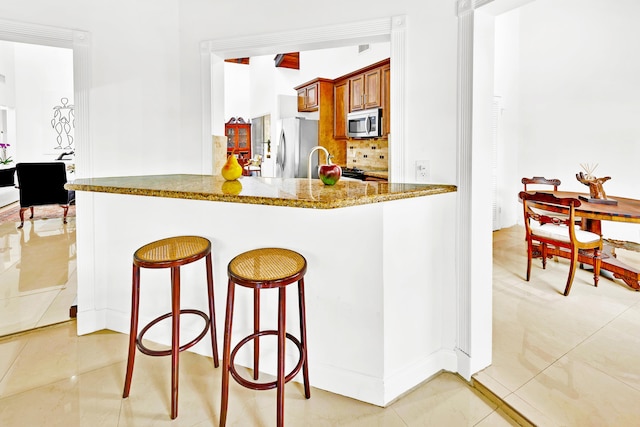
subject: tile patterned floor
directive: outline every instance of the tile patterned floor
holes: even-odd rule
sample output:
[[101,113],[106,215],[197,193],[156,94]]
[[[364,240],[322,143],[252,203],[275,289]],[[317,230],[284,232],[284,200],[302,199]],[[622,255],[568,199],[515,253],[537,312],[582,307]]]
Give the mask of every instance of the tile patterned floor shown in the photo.
[[[304,400],[299,384],[288,384],[286,394],[286,425],[325,426],[513,426],[512,408],[539,426],[640,426],[640,406],[633,405],[640,397],[640,365],[635,363],[640,355],[640,339],[635,331],[640,323],[640,293],[630,291],[621,281],[602,278],[598,289],[593,286],[590,272],[578,271],[570,296],[561,295],[568,270],[566,261],[550,262],[545,271],[535,261],[530,282],[523,281],[526,264],[524,233],[519,226],[494,232],[494,355],[492,365],[474,376],[475,389],[455,374],[442,373],[383,409],[313,388],[311,400]],[[120,426],[173,424],[191,426],[217,425],[219,411],[220,369],[213,369],[211,358],[184,352],[181,358],[179,417],[173,423],[169,418],[169,359],[138,355],[130,398],[121,399],[126,353],[126,335],[105,331],[77,337],[73,320],[0,339],[0,426]],[[67,315],[75,284],[75,245],[61,243],[51,263],[67,261],[68,267],[50,267],[50,276],[21,270],[21,231],[0,226],[1,247],[0,294],[3,310],[0,314],[0,332],[9,330],[9,321],[30,328],[58,321],[50,308],[58,304],[62,316]],[[275,391],[253,392],[232,383],[228,426],[269,426],[275,424]],[[24,242],[33,239],[35,249],[38,238],[63,241],[75,232],[75,222],[68,223],[66,233],[51,220],[44,224],[25,224]],[[619,257],[640,264],[640,255],[619,252]],[[21,283],[21,275],[41,285]],[[43,256],[51,256],[48,244]],[[30,313],[25,307],[41,307]],[[516,417],[523,425],[527,421]]]
[[[75,322],[71,321],[0,340],[0,426],[110,426],[163,425],[208,426],[218,424],[221,369],[215,369],[210,358],[187,352],[181,354],[178,419],[170,421],[170,359],[137,355],[130,398],[121,398],[126,361],[127,335],[105,331],[78,337],[75,332]],[[493,402],[456,375],[443,372],[385,409],[313,388],[312,397],[306,401],[300,384],[289,383],[286,390],[285,417],[288,426],[477,426],[484,427],[517,425]],[[275,391],[251,391],[231,382],[228,426],[275,426]]]
[[[526,272],[526,247],[523,228],[518,226],[494,232],[493,293],[493,365],[475,375],[475,379],[536,424],[543,426],[640,426],[640,405],[633,404],[640,399],[640,339],[637,330],[640,325],[640,293],[631,290],[619,280],[601,277],[598,287],[594,287],[591,272],[578,269],[569,297],[562,296],[568,273],[568,261],[548,262],[546,270],[542,269],[540,260],[533,260],[530,283],[523,280]],[[640,265],[640,254],[618,250],[618,258],[633,265]]]
[[[127,335],[105,331],[77,337],[74,320],[55,324],[68,318],[68,309],[75,296],[75,217],[65,227],[60,220],[29,221],[21,231],[12,223],[0,224],[0,239],[4,239],[0,274],[0,296],[3,310],[0,316],[0,335],[12,334],[0,339],[0,426],[105,426],[166,425],[204,426],[218,424],[221,369],[214,369],[210,358],[186,352],[181,354],[179,416],[173,423],[169,417],[170,393],[170,358],[152,358],[138,353],[130,397],[126,399],[121,398],[126,363]],[[311,426],[409,426],[436,425],[459,426],[509,426],[516,425],[505,413],[499,401],[488,398],[455,374],[442,373],[385,409],[313,388],[311,400],[305,400],[299,384],[288,384],[286,392],[286,425]],[[275,424],[275,391],[260,392],[247,390],[232,382],[228,426],[267,426]],[[21,334],[16,331],[41,327]],[[54,326],[40,327],[48,323]]]
[[69,309],[75,300],[77,285],[76,279],[75,234],[75,217],[70,217],[65,225],[60,218],[26,220],[23,229],[17,229],[18,222],[0,222],[0,336],[69,320]]

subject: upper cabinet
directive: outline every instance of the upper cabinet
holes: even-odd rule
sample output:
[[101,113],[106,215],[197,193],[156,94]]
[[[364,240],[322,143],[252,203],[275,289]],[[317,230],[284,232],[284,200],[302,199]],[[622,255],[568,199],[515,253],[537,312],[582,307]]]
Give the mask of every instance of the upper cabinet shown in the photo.
[[321,96],[324,86],[333,84],[332,80],[319,78],[303,84],[294,88],[297,92],[297,103],[299,112],[311,112],[318,111],[322,101]]
[[380,68],[376,68],[350,78],[350,111],[356,111],[370,108],[381,107],[381,72]]
[[388,137],[390,130],[390,59],[386,59],[340,77],[334,80],[334,138],[340,140],[348,140],[346,125],[347,113],[372,108],[382,108],[382,138]]
[[315,82],[300,88],[296,88],[297,92],[297,97],[298,111],[303,112],[308,112],[317,111],[319,106],[318,92],[319,88],[319,82]]

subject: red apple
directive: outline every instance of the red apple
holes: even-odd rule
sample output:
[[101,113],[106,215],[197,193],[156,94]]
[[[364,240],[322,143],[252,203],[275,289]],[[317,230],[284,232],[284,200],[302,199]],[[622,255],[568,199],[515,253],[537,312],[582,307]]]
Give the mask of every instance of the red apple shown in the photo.
[[334,185],[340,179],[342,172],[341,167],[335,164],[327,164],[319,166],[318,173],[319,177],[325,185]]

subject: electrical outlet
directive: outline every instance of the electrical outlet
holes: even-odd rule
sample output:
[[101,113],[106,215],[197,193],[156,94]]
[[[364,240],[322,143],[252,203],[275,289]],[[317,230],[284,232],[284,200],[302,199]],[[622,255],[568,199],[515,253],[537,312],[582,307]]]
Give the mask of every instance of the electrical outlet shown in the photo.
[[430,167],[429,160],[417,160],[416,163],[416,182],[423,183],[429,182],[430,178]]

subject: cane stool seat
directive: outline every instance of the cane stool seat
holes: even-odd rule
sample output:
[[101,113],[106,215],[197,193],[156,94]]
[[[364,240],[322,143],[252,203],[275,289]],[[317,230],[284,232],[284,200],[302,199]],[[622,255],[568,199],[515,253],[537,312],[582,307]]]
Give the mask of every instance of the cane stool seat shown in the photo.
[[[244,387],[255,390],[277,389],[277,426],[284,426],[284,385],[302,370],[306,399],[310,398],[310,388],[308,375],[305,300],[304,295],[304,278],[307,268],[306,259],[300,254],[291,250],[280,248],[260,248],[241,253],[232,259],[228,265],[228,287],[223,352],[222,394],[220,426],[226,425],[230,376]],[[266,335],[278,335],[277,380],[269,382],[257,382],[242,377],[236,370],[234,360],[239,348],[252,341],[254,346],[253,359],[253,380],[259,380],[259,359],[260,337]],[[231,350],[231,338],[236,284],[253,290],[253,307],[254,333],[243,338]],[[276,330],[260,330],[260,290],[278,288],[278,326]],[[286,286],[298,282],[298,300],[300,331],[300,340],[286,331]],[[286,338],[294,343],[299,351],[298,363],[290,372],[285,374],[284,367]]]
[[[219,366],[216,334],[211,251],[211,244],[209,240],[203,237],[195,236],[177,236],[159,240],[146,244],[135,251],[133,257],[132,308],[127,367],[123,397],[128,397],[130,389],[136,349],[149,356],[172,356],[172,382],[171,419],[177,418],[178,400],[178,377],[179,353],[191,347],[200,341],[210,330],[214,364],[215,368]],[[140,268],[171,268],[171,311],[154,319],[149,323],[138,333],[138,323],[140,292]],[[208,300],[208,314],[196,309],[180,309],[180,267],[206,257],[207,288]],[[170,349],[162,350],[156,350],[150,349],[143,344],[143,337],[150,328],[159,322],[170,317],[172,321],[172,343]],[[180,318],[181,314],[194,314],[202,317],[205,323],[204,327],[200,334],[187,343],[180,345]]]
[[246,287],[267,288],[271,288],[281,286],[285,286],[298,280],[306,271],[306,261],[304,257],[298,253],[290,250],[278,248],[262,248],[249,251],[241,254],[232,259],[228,266],[228,271],[229,275],[236,283]]
[[142,267],[149,268],[164,268],[183,265],[193,262],[206,256],[211,251],[211,244],[209,240],[205,238],[197,236],[177,236],[163,239],[149,243],[139,248],[134,254],[134,262]]

